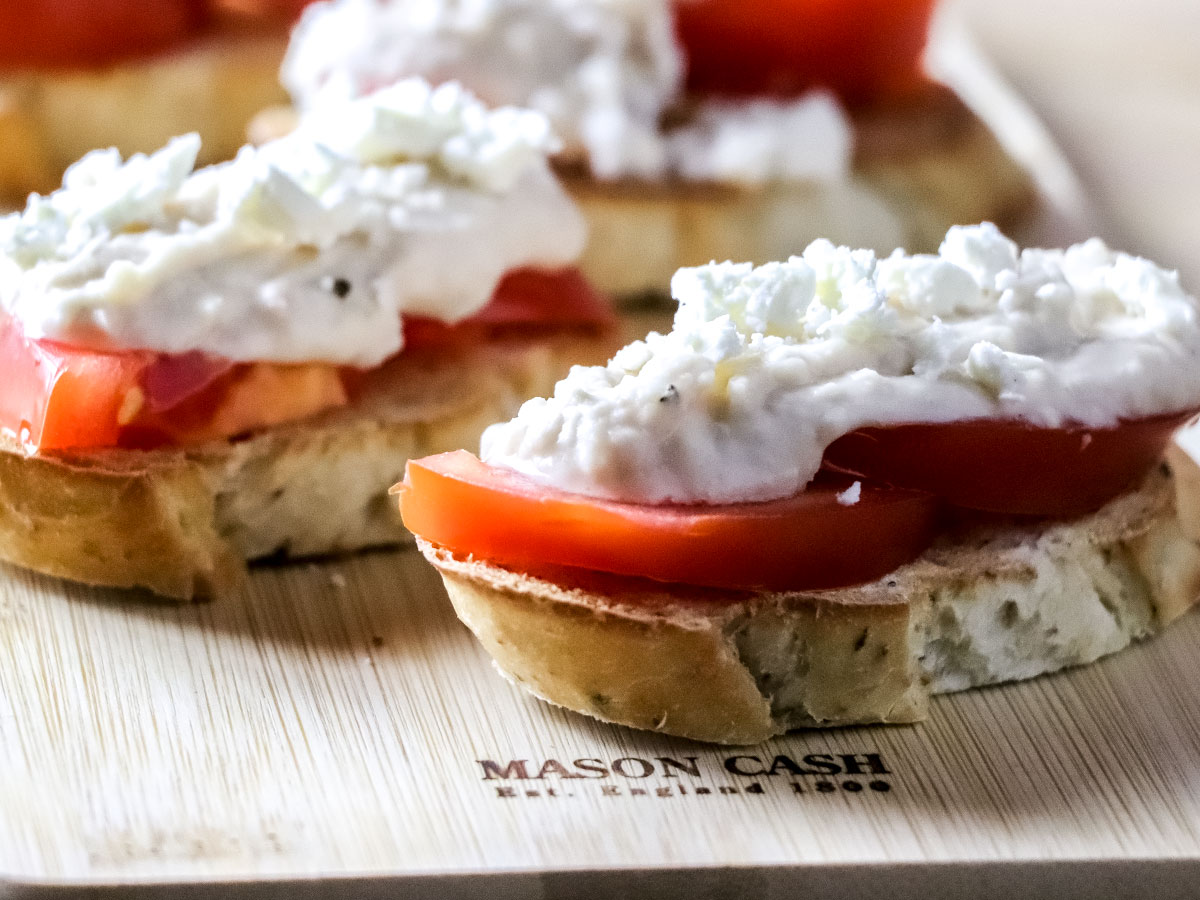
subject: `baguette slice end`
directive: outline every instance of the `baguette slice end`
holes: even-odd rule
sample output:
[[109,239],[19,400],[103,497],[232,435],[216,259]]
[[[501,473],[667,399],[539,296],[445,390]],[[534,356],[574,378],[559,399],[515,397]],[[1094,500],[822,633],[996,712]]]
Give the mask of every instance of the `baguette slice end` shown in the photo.
[[520,574],[419,541],[420,548],[440,572],[456,611],[511,680],[552,703],[610,722],[709,742],[749,745],[798,727],[914,722],[926,718],[930,695],[1026,678],[1094,661],[1160,630],[1192,606],[1200,595],[1200,547],[1185,531],[1175,505],[1178,482],[1164,466],[1143,485],[1088,516],[1071,522],[991,524],[941,538],[923,557],[870,585],[813,593],[763,593],[719,591],[567,570],[549,580]]
[[371,375],[362,395],[350,406],[300,422],[275,427],[234,439],[190,447],[149,450],[108,449],[28,455],[13,441],[0,435],[0,559],[47,574],[99,586],[144,588],[166,598],[225,597],[237,591],[245,579],[246,561],[270,556],[305,557],[411,541],[386,493],[403,475],[406,460],[477,444],[484,427],[513,415],[523,400],[549,390],[571,363],[599,361],[613,348],[615,336],[562,335],[550,340],[505,340],[459,352],[415,352],[402,354]]

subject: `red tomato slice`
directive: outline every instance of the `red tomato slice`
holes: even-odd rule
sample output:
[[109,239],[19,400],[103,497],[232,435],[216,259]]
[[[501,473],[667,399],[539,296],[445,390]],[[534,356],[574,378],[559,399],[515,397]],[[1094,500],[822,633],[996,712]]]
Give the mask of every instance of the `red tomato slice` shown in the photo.
[[[188,445],[232,437],[275,425],[297,421],[347,404],[349,395],[341,367],[330,364],[225,363],[225,371],[210,377],[205,385],[195,384],[189,393],[161,412],[155,410],[150,399],[122,429],[118,446],[142,449],[167,445]],[[145,372],[143,384],[147,382],[155,368],[164,362],[171,363],[177,358],[163,357]]]
[[[322,364],[303,366],[237,365],[199,352],[170,356],[144,352],[105,353],[79,349],[51,341],[28,341],[12,318],[0,318],[0,427],[36,450],[110,446],[147,446],[205,440],[304,417],[347,401],[347,393],[353,394],[356,372]],[[513,272],[502,281],[489,305],[472,319],[454,326],[431,320],[406,321],[407,347],[480,342],[513,330],[544,333],[547,328],[603,328],[615,322],[612,311],[575,269],[544,271],[530,269]]]
[[232,361],[199,351],[159,357],[143,374],[141,385],[146,395],[146,406],[151,413],[159,413],[169,410],[203,391],[236,366]]
[[502,279],[489,303],[480,311],[465,321],[452,325],[437,320],[420,317],[405,317],[405,348],[413,348],[462,343],[478,343],[502,333],[530,330],[542,334],[546,328],[601,329],[610,327],[617,321],[610,306],[592,287],[576,268],[553,270],[526,268],[511,272]]
[[695,505],[648,506],[599,500],[544,487],[512,471],[486,465],[464,450],[408,462],[405,480],[397,489],[404,524],[414,533],[457,554],[476,556],[519,571],[535,571],[549,564],[697,585],[737,589],[804,590],[833,588],[870,581],[917,557],[934,537],[938,502],[928,494],[862,485],[859,502],[845,506],[837,497],[854,482],[850,478],[828,477],[797,496],[770,502],[713,506]]
[[204,20],[203,0],[5,0],[0,6],[0,69],[44,69],[104,66],[124,59],[144,56],[167,49],[194,33]]
[[905,94],[923,83],[920,63],[935,0],[716,0],[679,0],[675,6],[678,35],[688,54],[687,86],[697,93],[795,95],[815,86],[829,87],[852,104]]
[[145,447],[210,440],[301,418],[348,402],[340,367],[322,364],[301,365],[235,364],[197,354],[166,356],[145,352],[104,353],[74,348],[56,342],[27,340],[11,319],[0,316],[0,428],[34,451],[120,446]]
[[75,349],[49,341],[27,340],[18,326],[7,316],[0,317],[0,427],[28,446],[49,449],[79,446],[115,445],[120,429],[118,418],[129,392],[137,387],[141,373],[152,363],[153,355],[144,353],[102,353]]
[[610,306],[592,287],[577,268],[554,270],[524,268],[509,273],[501,282],[489,303],[472,319],[491,324],[542,324],[556,326],[608,326],[616,321]]
[[1196,414],[1194,410],[1121,422],[1114,428],[1039,428],[1024,422],[976,420],[943,424],[914,424],[857,430],[835,441],[825,452],[826,467],[885,484],[935,493],[952,505],[998,513],[1066,517],[1094,511],[1141,480],[1160,459],[1173,433]]

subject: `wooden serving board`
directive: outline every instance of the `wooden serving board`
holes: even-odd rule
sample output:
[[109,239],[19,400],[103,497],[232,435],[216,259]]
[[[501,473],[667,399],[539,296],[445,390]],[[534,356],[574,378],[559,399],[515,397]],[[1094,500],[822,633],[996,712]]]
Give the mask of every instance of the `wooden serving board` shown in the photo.
[[[892,897],[1048,895],[1187,897],[1200,890],[1200,615],[1189,615],[1161,638],[1080,670],[1025,683],[938,699],[928,722],[915,726],[796,733],[754,748],[717,748],[604,725],[532,700],[500,678],[468,632],[455,619],[436,576],[412,550],[256,570],[242,597],[222,603],[176,606],[119,592],[92,590],[0,566],[0,896],[486,896],[860,896],[869,891]],[[966,52],[943,59],[1035,169],[1060,215],[1042,223],[1054,237],[1074,237],[1081,217],[1078,186],[1034,119]]]
[[1034,878],[1033,863],[1073,862],[1071,878],[1085,878],[1093,861],[1177,860],[1200,877],[1200,616],[1189,616],[1161,638],[1090,667],[1036,681],[939,699],[924,725],[797,733],[753,748],[719,748],[607,726],[532,700],[500,678],[446,603],[437,577],[414,551],[367,555],[335,563],[261,569],[240,601],[188,606],[163,605],[7,569],[0,581],[0,747],[0,868],[15,883],[119,883],[359,875],[403,889],[405,878],[424,873],[752,867],[753,878],[816,878],[825,865],[1007,864]]

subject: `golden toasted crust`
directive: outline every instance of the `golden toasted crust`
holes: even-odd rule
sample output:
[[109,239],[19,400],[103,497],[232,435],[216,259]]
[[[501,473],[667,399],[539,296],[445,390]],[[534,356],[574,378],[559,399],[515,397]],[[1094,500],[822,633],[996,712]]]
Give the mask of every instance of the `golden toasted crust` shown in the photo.
[[204,140],[200,164],[231,158],[244,143],[247,125],[258,111],[287,99],[276,74],[286,45],[286,34],[279,28],[254,27],[252,23],[233,20],[218,22],[210,32],[181,48],[162,55],[96,70],[12,74],[0,77],[0,203],[17,204],[31,191],[48,192],[58,185],[65,168],[92,149],[116,146],[125,154],[157,150],[171,137],[196,130]]
[[525,398],[548,391],[571,363],[599,361],[611,348],[613,337],[563,336],[544,341],[507,340],[468,352],[405,353],[374,374],[355,405],[298,423],[273,428],[239,439],[186,448],[145,451],[116,449],[27,455],[10,439],[0,438],[0,559],[45,573],[97,585],[146,588],[165,597],[223,596],[238,588],[247,560],[272,555],[305,556],[400,542],[409,538],[385,493],[402,476],[406,459],[476,445],[485,426],[509,417]]
[[1067,523],[995,523],[945,535],[919,560],[868,586],[813,593],[746,593],[682,587],[641,580],[562,571],[552,581],[511,572],[419,541],[420,548],[441,573],[455,609],[510,678],[547,700],[604,720],[701,740],[737,744],[754,743],[796,727],[915,721],[925,717],[930,694],[1023,678],[1092,661],[1160,629],[1195,603],[1200,593],[1200,547],[1185,534],[1176,512],[1176,483],[1163,467],[1142,486],[1087,517]]
[[589,220],[592,236],[580,266],[600,290],[623,297],[665,292],[676,269],[723,260],[765,262],[793,256],[818,237],[886,253],[900,245],[912,252],[935,251],[950,225],[990,220],[1006,228],[1018,226],[1033,210],[1036,194],[1030,174],[1008,155],[989,128],[948,89],[931,84],[929,90],[908,103],[855,112],[856,155],[850,179],[834,183],[773,183],[759,187],[688,183],[598,182],[579,171],[564,170],[564,181]]
[[1189,452],[1184,449],[1185,444],[1191,445],[1196,449],[1200,449],[1195,443],[1196,437],[1200,435],[1200,427],[1193,425],[1181,431],[1176,440],[1169,446],[1166,453],[1166,459],[1178,482],[1178,514],[1182,527],[1191,540],[1200,543],[1200,466]]
[[113,453],[110,458],[67,460],[24,456],[7,441],[0,449],[0,558],[46,573],[89,583],[127,587],[140,585],[165,596],[222,595],[228,593],[240,578],[245,565],[211,528],[214,501],[203,468],[183,457],[147,459],[139,466],[131,456]]

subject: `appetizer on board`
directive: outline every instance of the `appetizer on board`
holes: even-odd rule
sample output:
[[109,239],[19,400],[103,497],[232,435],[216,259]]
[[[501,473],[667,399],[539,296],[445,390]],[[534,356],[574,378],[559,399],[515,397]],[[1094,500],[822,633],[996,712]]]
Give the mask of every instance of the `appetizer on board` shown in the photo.
[[932,251],[949,225],[987,219],[1016,223],[1031,209],[1031,181],[990,132],[949,90],[924,76],[920,63],[933,7],[931,0],[774,0],[765,3],[740,0],[487,0],[466,4],[443,0],[331,0],[308,7],[294,33],[281,75],[298,109],[314,108],[410,75],[461,82],[491,102],[528,105],[545,112],[566,142],[556,164],[590,220],[592,237],[581,265],[599,289],[627,299],[664,292],[676,268],[727,259],[765,261],[789,257],[818,236],[884,251],[900,245]]
[[195,170],[201,140],[188,134],[150,156],[96,150],[68,170],[61,189],[0,220],[0,559],[91,584],[144,587],[171,597],[223,594],[237,587],[250,558],[321,554],[401,541],[406,535],[385,494],[409,456],[476,445],[483,427],[511,414],[523,399],[549,387],[571,362],[604,359],[611,348],[611,313],[573,267],[585,240],[584,221],[546,163],[557,143],[543,115],[514,108],[490,110],[459,87],[410,79],[348,104],[315,112],[283,140],[241,151],[233,161]]
[[926,715],[929,694],[1019,679],[1095,660],[1157,631],[1191,607],[1200,592],[1200,528],[1182,509],[1195,509],[1196,464],[1173,455],[1178,477],[1162,459],[1173,433],[1200,410],[1200,307],[1170,272],[1092,240],[1063,250],[1017,249],[996,227],[952,227],[936,255],[876,254],[819,241],[788,261],[760,266],[726,263],[679,271],[672,285],[679,306],[672,331],[629,344],[605,367],[575,368],[550,397],[530,400],[513,420],[485,432],[481,459],[460,451],[410,463],[398,496],[404,520],[441,574],[458,612],[509,676],[542,698],[609,721],[710,741],[747,744],[796,727],[918,720]]

